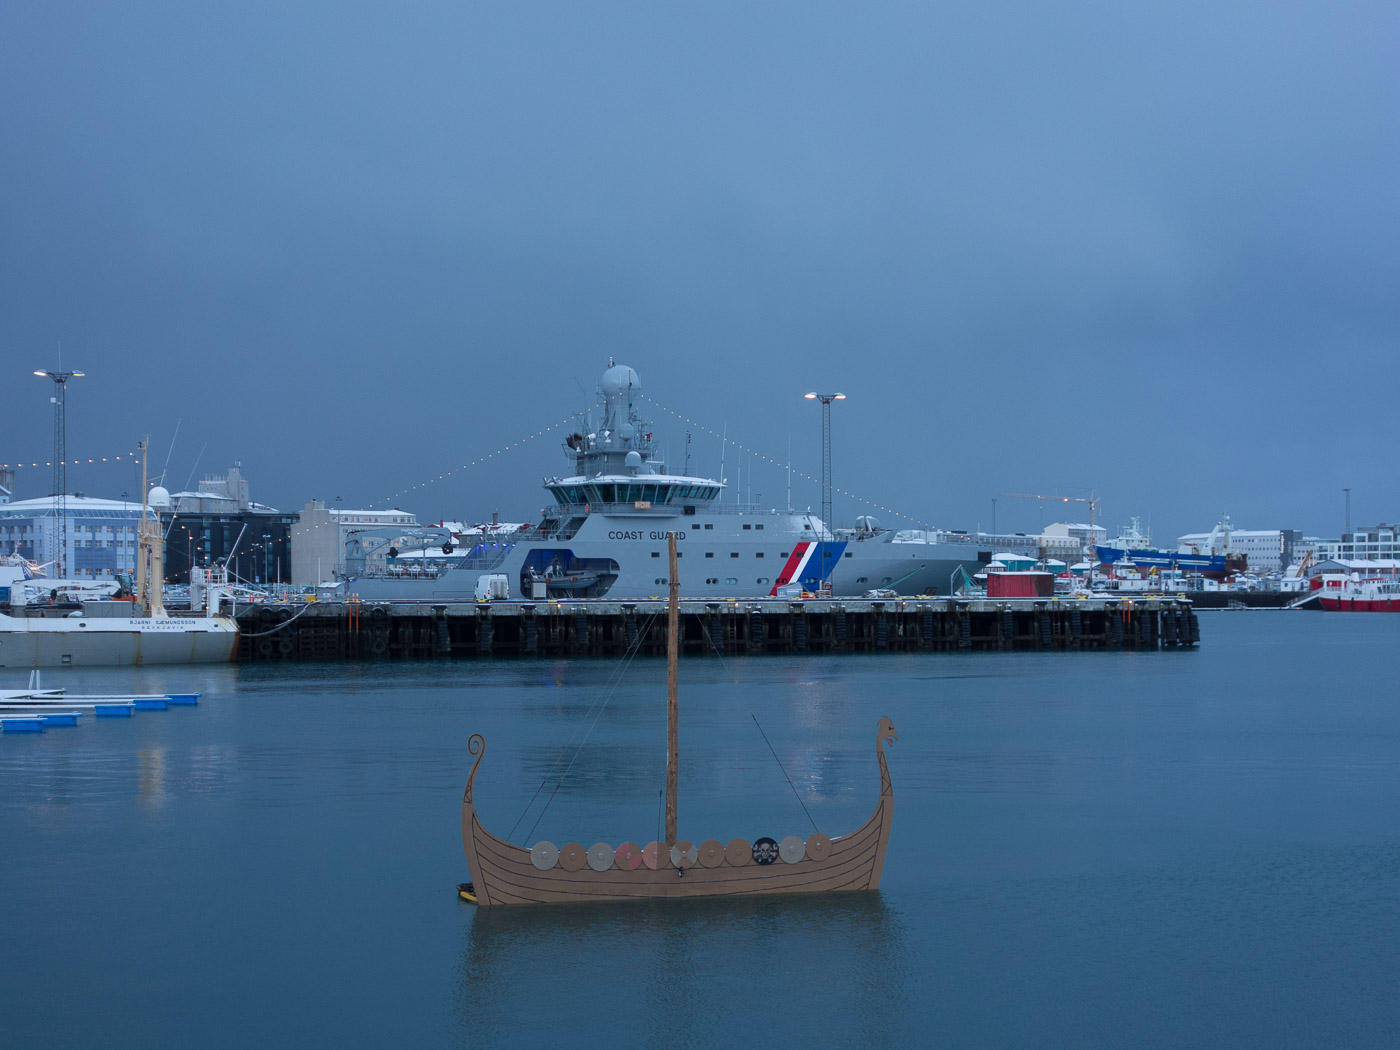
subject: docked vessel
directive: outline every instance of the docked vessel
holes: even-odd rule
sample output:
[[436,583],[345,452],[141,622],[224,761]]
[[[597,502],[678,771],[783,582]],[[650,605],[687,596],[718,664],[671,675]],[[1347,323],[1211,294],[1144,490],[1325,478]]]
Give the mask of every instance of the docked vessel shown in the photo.
[[667,734],[668,743],[664,839],[641,847],[632,841],[618,845],[569,843],[560,848],[545,840],[528,849],[510,843],[486,830],[475,810],[474,783],[485,747],[483,736],[473,734],[467,748],[475,758],[466,783],[461,812],[462,843],[472,882],[459,885],[459,895],[481,906],[595,902],[789,893],[818,893],[878,889],[892,826],[893,789],[883,749],[898,738],[889,718],[878,719],[876,749],[881,785],[878,801],[868,820],[852,833],[834,838],[818,832],[804,839],[791,834],[779,842],[773,838],[709,840],[697,844],[678,838],[678,612],[677,551],[674,533],[668,537],[669,571]]
[[1371,612],[1400,612],[1400,582],[1392,577],[1362,579],[1348,578],[1326,582],[1318,593],[1318,601],[1324,611]]
[[1230,550],[1230,530],[1228,518],[1224,519],[1212,532],[1206,548],[1192,547],[1166,551],[1153,547],[1147,537],[1140,532],[1138,519],[1134,518],[1131,524],[1111,543],[1095,545],[1098,562],[1114,573],[1119,564],[1130,564],[1141,570],[1170,570],[1196,574],[1215,579],[1246,571],[1246,556]]
[[641,380],[631,367],[610,364],[600,382],[601,418],[594,423],[586,417],[564,445],[574,473],[543,483],[554,501],[537,524],[497,530],[467,551],[426,561],[408,574],[392,565],[382,571],[367,571],[347,555],[349,589],[363,600],[474,601],[478,580],[487,575],[507,577],[512,595],[529,599],[646,597],[663,594],[669,581],[663,557],[667,532],[677,532],[690,597],[723,599],[828,592],[834,596],[858,596],[879,588],[904,594],[949,593],[950,579],[961,569],[972,574],[990,555],[977,536],[964,533],[892,531],[867,518],[855,529],[834,529],[810,513],[757,508],[724,500],[724,481],[669,471],[652,441],[652,426],[638,414]]
[[[28,601],[28,585],[59,581],[34,581],[28,566],[0,567],[0,583],[9,590],[9,610],[0,613],[0,668],[34,668],[78,666],[217,663],[233,659],[239,630],[232,617],[218,615],[220,587],[228,581],[220,569],[206,573],[206,591],[210,599],[206,615],[171,617],[165,610],[162,597],[163,543],[158,522],[148,511],[143,457],[142,514],[139,526],[136,589],[134,599],[116,600],[81,597],[74,603]],[[156,487],[151,493],[158,501],[165,490]]]

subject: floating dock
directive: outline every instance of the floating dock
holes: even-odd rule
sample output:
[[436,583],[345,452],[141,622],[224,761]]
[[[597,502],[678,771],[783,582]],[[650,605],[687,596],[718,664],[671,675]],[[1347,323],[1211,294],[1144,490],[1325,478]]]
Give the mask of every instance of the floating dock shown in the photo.
[[[1087,650],[1193,648],[1200,640],[1199,623],[1189,599],[1154,596],[1134,598],[1045,599],[927,598],[816,600],[760,599],[680,602],[682,655],[997,650]],[[503,601],[468,603],[313,603],[306,605],[256,605],[238,611],[241,661],[597,656],[617,656],[634,648],[647,655],[664,655],[666,600],[651,598],[632,601]]]

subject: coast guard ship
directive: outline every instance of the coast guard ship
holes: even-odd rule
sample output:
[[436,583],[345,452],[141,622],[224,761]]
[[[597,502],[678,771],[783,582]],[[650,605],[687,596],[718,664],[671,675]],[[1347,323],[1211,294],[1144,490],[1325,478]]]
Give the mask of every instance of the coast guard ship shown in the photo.
[[651,424],[637,414],[642,381],[632,367],[610,364],[600,381],[601,420],[592,426],[587,416],[563,446],[574,471],[571,476],[547,478],[543,485],[555,501],[537,524],[492,532],[468,551],[428,558],[412,569],[393,563],[384,571],[366,573],[364,559],[347,557],[348,589],[363,600],[470,601],[484,593],[477,581],[505,576],[511,598],[638,598],[664,594],[667,584],[667,531],[677,531],[681,574],[687,598],[756,598],[827,592],[834,596],[861,596],[873,590],[912,594],[948,593],[955,572],[975,573],[990,554],[976,536],[960,533],[886,530],[866,517],[858,528],[834,530],[809,512],[766,510],[722,501],[723,481],[669,472],[652,442]]

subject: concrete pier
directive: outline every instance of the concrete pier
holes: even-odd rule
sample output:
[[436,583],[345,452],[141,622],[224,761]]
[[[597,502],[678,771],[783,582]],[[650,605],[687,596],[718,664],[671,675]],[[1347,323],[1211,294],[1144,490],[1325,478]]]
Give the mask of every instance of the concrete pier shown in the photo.
[[[728,654],[1009,650],[1082,650],[1191,648],[1200,641],[1199,625],[1190,600],[1157,596],[1135,598],[1047,599],[926,598],[814,600],[760,599],[680,602],[682,655]],[[641,654],[664,655],[666,602],[658,598],[632,601],[516,601],[446,604],[388,603],[312,603],[308,605],[257,605],[238,610],[241,661],[597,656],[619,656],[635,646]]]

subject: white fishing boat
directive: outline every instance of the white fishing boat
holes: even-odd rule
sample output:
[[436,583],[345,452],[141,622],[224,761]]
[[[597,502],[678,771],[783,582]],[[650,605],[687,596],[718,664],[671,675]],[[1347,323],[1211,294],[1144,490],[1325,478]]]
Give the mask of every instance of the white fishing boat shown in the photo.
[[222,584],[228,583],[221,569],[210,572],[209,600],[203,614],[175,617],[166,612],[162,601],[163,542],[158,521],[149,511],[150,505],[169,498],[159,486],[147,493],[143,442],[142,514],[138,530],[138,550],[135,599],[131,600],[83,599],[76,609],[66,606],[54,607],[15,601],[14,586],[8,611],[0,612],[0,668],[32,668],[79,666],[218,663],[233,659],[239,631],[233,617],[221,615]]

